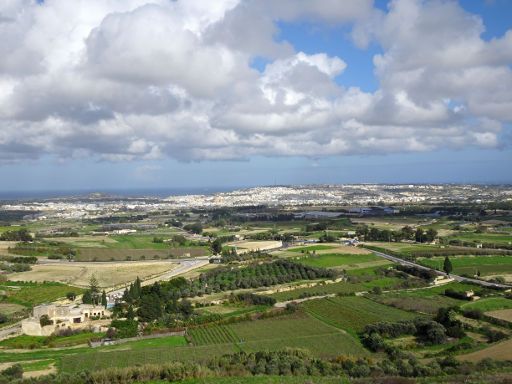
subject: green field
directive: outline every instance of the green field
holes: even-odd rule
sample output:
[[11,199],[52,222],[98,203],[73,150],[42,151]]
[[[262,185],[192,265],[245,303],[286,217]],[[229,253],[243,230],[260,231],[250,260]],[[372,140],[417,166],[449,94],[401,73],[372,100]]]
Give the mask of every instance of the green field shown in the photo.
[[305,252],[310,251],[308,252],[327,250],[335,249],[336,247],[337,246],[323,245],[313,245],[311,246],[306,246],[297,248],[293,248],[287,249],[287,251],[292,252]]
[[56,283],[35,283],[13,282],[8,282],[0,284],[0,290],[4,290],[6,294],[4,301],[8,303],[12,303],[22,305],[27,307],[31,307],[39,304],[52,302],[58,299],[65,297],[67,293],[72,291],[76,294],[81,294],[84,289],[69,286],[64,284]]
[[499,245],[512,245],[512,234],[486,233],[475,233],[469,232],[465,233],[459,233],[455,235],[448,238],[449,240],[454,239],[470,242],[481,243],[491,243]]
[[209,253],[207,247],[184,247],[161,249],[150,249],[106,248],[94,248],[80,248],[75,259],[77,261],[115,261],[138,260],[164,259],[169,258],[177,258],[187,256],[194,257],[208,255]]
[[207,345],[212,344],[235,343],[240,341],[237,336],[234,332],[231,327],[223,325],[211,325],[213,326],[201,327],[195,328],[190,330],[189,335],[191,336],[193,345]]
[[300,288],[289,291],[275,293],[269,296],[274,298],[278,301],[282,301],[295,300],[304,297],[331,294],[336,294],[349,295],[358,292],[365,292],[370,291],[375,287],[379,287],[385,290],[393,288],[403,280],[391,277],[382,277],[367,282],[355,283],[342,282],[318,285],[314,287],[304,288]]
[[351,297],[342,297],[328,298],[308,301],[303,304],[306,311],[327,324],[346,330],[354,334],[363,330],[366,325],[382,321],[394,321],[412,319],[419,315],[384,305],[363,297],[349,296]]
[[372,299],[386,305],[392,306],[401,309],[435,316],[440,308],[459,305],[461,301],[442,295],[436,295],[431,297],[409,296],[407,294],[395,293],[386,294],[380,295],[375,295]]
[[92,370],[110,367],[124,367],[136,364],[162,363],[173,360],[203,362],[215,356],[242,351],[250,352],[264,350],[279,350],[287,347],[307,349],[317,357],[333,357],[343,354],[360,356],[368,354],[356,339],[306,314],[297,313],[292,315],[253,321],[242,322],[224,326],[213,326],[198,328],[191,331],[190,335],[194,344],[188,346],[164,345],[166,338],[150,340],[159,344],[150,347],[146,345],[142,348],[140,342],[134,345],[124,344],[107,349],[93,350],[86,353],[68,353],[62,356],[61,366],[64,372],[75,372],[83,370]]
[[[503,256],[498,255],[494,256],[450,256],[449,258],[453,266],[453,274],[464,274],[472,276],[479,270],[482,276],[491,275],[512,273],[512,256]],[[431,258],[423,258],[418,260],[420,264],[434,268],[442,269],[444,257],[433,257]]]
[[329,268],[327,267],[357,266],[363,263],[367,263],[377,261],[381,261],[381,258],[372,254],[323,254],[321,255],[317,255],[305,257],[300,259],[299,262],[302,264],[314,267],[318,267]]
[[508,299],[503,297],[492,297],[490,298],[486,298],[478,300],[474,302],[470,302],[461,306],[464,309],[477,309],[483,312],[505,309],[512,309],[512,299]]
[[19,349],[32,349],[48,347],[54,348],[86,344],[92,340],[99,340],[106,335],[103,333],[84,332],[69,336],[56,337],[36,336],[21,335],[0,341],[0,347]]

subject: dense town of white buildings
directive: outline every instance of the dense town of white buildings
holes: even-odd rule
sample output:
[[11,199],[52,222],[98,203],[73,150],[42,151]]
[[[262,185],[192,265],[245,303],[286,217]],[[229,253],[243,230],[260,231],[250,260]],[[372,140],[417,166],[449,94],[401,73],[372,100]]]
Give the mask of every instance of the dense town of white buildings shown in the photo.
[[258,187],[204,195],[191,194],[164,198],[146,197],[115,197],[97,194],[80,197],[44,199],[33,201],[0,201],[0,210],[9,211],[27,211],[26,220],[43,220],[49,218],[72,219],[93,218],[127,212],[143,212],[200,208],[206,209],[210,208],[256,206],[283,207],[314,206],[365,206],[381,203],[392,205],[414,203],[479,203],[489,201],[504,201],[512,199],[512,185],[397,185],[375,184],[356,184],[352,185],[276,186]]

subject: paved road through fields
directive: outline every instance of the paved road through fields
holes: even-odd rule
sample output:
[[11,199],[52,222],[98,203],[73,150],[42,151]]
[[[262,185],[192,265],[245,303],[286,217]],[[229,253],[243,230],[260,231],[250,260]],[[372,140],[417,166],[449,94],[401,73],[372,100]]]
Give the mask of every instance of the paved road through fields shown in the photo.
[[494,283],[482,280],[470,278],[452,274],[448,275],[444,272],[428,267],[409,261],[384,253],[372,250],[371,251],[376,255],[384,258],[399,264],[404,265],[416,267],[420,269],[433,271],[437,274],[441,276],[448,276],[453,279],[460,282],[467,282],[477,284],[485,287],[498,288],[508,289],[512,288],[512,285]]

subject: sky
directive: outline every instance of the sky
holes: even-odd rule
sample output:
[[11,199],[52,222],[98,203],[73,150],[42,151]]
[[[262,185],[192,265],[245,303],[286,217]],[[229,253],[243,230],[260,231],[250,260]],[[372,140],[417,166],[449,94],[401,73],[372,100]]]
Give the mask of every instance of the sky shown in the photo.
[[275,184],[352,183],[512,183],[512,2],[505,0],[460,1],[436,0],[215,0],[1,0],[0,9],[0,191],[238,187]]

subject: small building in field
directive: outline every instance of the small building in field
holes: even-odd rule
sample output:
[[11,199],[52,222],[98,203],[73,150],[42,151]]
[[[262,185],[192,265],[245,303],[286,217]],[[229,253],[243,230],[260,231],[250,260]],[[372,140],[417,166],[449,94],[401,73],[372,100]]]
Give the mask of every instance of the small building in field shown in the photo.
[[47,304],[34,307],[32,316],[22,321],[22,332],[27,335],[38,336],[48,336],[61,329],[71,328],[72,329],[83,329],[96,326],[95,321],[100,319],[109,317],[111,315],[110,311],[101,306],[86,304],[75,305],[77,304],[66,305]]

